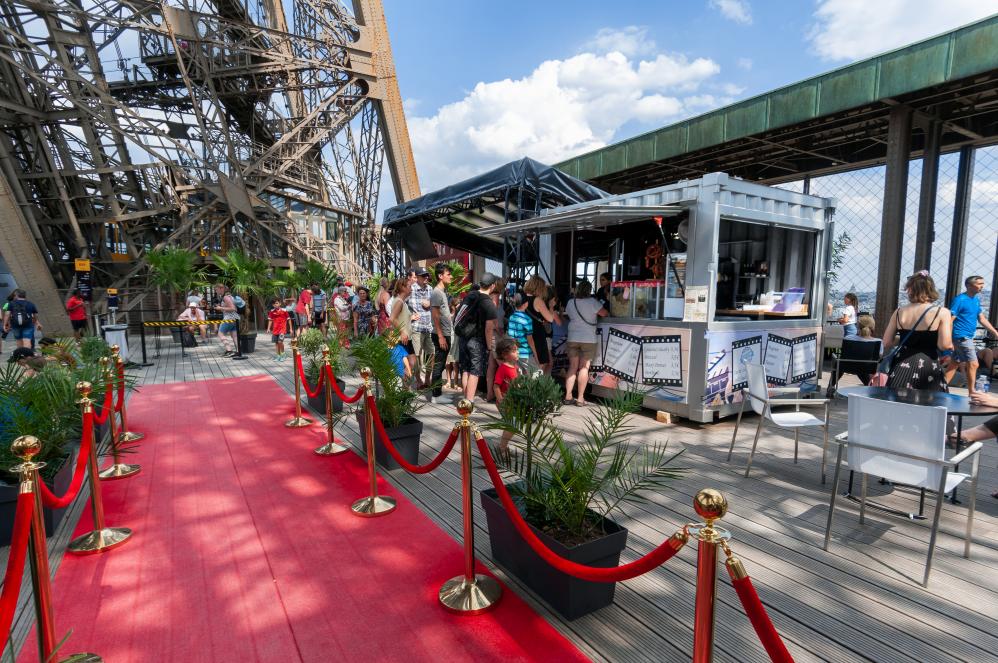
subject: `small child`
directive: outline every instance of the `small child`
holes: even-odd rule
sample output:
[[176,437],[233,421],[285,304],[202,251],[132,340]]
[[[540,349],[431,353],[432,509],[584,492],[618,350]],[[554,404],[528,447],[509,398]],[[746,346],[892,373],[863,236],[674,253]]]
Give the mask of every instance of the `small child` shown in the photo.
[[529,315],[525,312],[529,301],[523,293],[517,292],[513,299],[513,306],[515,310],[509,317],[507,324],[507,333],[516,343],[518,347],[518,365],[522,374],[532,374],[539,370],[539,365],[536,360],[536,351],[533,338],[533,322]]
[[[518,375],[517,365],[519,354],[517,342],[508,337],[504,337],[497,342],[495,353],[498,363],[494,379],[494,391],[496,399],[496,407],[501,409],[503,400],[512,382]],[[500,450],[506,453],[512,434],[508,431],[503,431],[500,443]]]
[[272,307],[268,314],[268,330],[272,335],[272,342],[275,343],[277,353],[275,359],[277,361],[284,361],[284,340],[288,328],[289,314],[282,305],[282,301],[278,298],[274,298],[272,302]]

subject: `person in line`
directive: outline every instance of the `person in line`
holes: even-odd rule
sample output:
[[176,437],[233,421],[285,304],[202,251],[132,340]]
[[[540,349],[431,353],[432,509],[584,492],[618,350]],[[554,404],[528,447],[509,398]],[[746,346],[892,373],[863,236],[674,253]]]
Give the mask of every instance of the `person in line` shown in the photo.
[[[205,315],[196,302],[190,301],[187,308],[178,315],[177,321],[201,322],[205,320]],[[206,325],[191,325],[181,328],[183,332],[187,332],[191,334],[199,333],[204,336]]]
[[544,374],[550,374],[551,366],[551,356],[548,344],[548,334],[544,323],[560,323],[560,317],[550,309],[549,286],[539,275],[532,275],[524,286],[523,292],[527,297],[528,305],[525,312],[532,318],[532,330],[536,360]]
[[[504,337],[504,331],[506,328],[505,311],[501,301],[501,297],[506,285],[506,280],[500,279],[494,286],[490,295],[491,300],[496,314],[495,328],[497,331],[496,338]],[[495,402],[494,383],[494,378],[499,362],[494,348],[489,354],[487,372],[487,381],[486,398],[487,402]]]
[[375,335],[376,331],[375,309],[370,297],[370,293],[367,287],[363,285],[359,285],[357,289],[357,294],[358,300],[353,309],[353,331],[355,337]]
[[312,312],[312,325],[322,331],[324,337],[327,332],[327,305],[328,297],[326,292],[317,284],[312,284],[311,289],[312,300],[311,304]]
[[297,318],[296,332],[299,337],[301,333],[310,326],[312,319],[312,286],[317,286],[317,284],[310,284],[310,286],[302,289],[301,293],[299,294],[295,308]]
[[882,340],[884,354],[895,345],[901,343],[893,360],[886,384],[892,388],[923,389],[937,391],[947,391],[943,370],[948,364],[953,354],[951,335],[951,319],[949,311],[936,304],[939,295],[933,280],[927,271],[923,270],[907,278],[905,290],[910,304],[899,307],[891,317]]
[[296,305],[296,300],[292,297],[286,297],[283,301],[283,308],[288,313],[287,330],[286,336],[293,339],[297,338],[298,333],[297,316],[295,309]]
[[432,289],[429,283],[429,272],[425,267],[420,267],[415,270],[415,282],[412,286],[408,301],[408,305],[413,314],[411,339],[415,353],[412,358],[413,364],[413,371],[416,377],[416,390],[430,385],[432,367],[431,362],[434,349],[432,335],[433,329],[431,315],[430,293]]
[[287,332],[287,328],[289,317],[288,312],[284,309],[280,298],[274,298],[271,303],[271,308],[268,312],[268,317],[267,330],[271,335],[272,341],[275,345],[276,352],[275,361],[283,361],[285,358],[285,348],[284,343]]
[[839,312],[839,316],[837,320],[843,327],[843,336],[852,336],[858,334],[858,328],[857,324],[858,318],[858,298],[854,293],[850,292],[844,295],[843,301],[843,305]]
[[341,338],[341,343],[346,345],[347,341],[348,324],[352,318],[352,307],[350,303],[349,294],[345,286],[339,286],[336,290],[333,299],[333,307],[336,317],[336,321],[338,332]]
[[947,368],[945,376],[947,384],[951,381],[957,369],[961,369],[965,376],[969,394],[973,395],[976,391],[976,375],[978,367],[977,352],[974,341],[978,324],[984,327],[993,338],[998,338],[998,332],[983,313],[981,309],[979,294],[984,290],[984,278],[978,275],[973,275],[965,279],[965,292],[958,295],[953,299],[950,308],[952,319],[952,333],[955,361]]
[[387,305],[391,297],[391,290],[389,286],[389,281],[387,277],[382,276],[379,282],[379,287],[374,299],[377,315],[377,333],[382,335],[390,326],[389,313]]
[[[501,410],[503,401],[512,381],[518,376],[517,364],[519,356],[517,341],[505,336],[496,342],[495,354],[499,361],[493,381],[493,389],[495,394],[496,406]],[[512,433],[505,430],[502,435],[499,447],[501,451],[507,452]]]
[[612,278],[610,272],[604,272],[598,277],[599,286],[596,293],[596,297],[601,303],[606,310],[610,311],[610,302],[612,282]]
[[409,277],[402,277],[396,280],[392,288],[393,295],[387,305],[389,312],[389,321],[392,329],[397,330],[398,338],[398,343],[402,348],[404,354],[401,358],[404,371],[404,377],[406,381],[412,381],[414,373],[411,359],[414,353],[411,341],[411,325],[413,317],[407,303],[411,290],[411,283]]
[[3,319],[9,309],[10,304],[14,298],[14,291],[12,290],[8,295],[1,308],[0,309],[0,352],[2,352],[2,341],[7,339],[10,331],[2,326]]
[[453,325],[448,301],[447,288],[453,280],[451,269],[446,262],[438,262],[434,267],[437,283],[430,293],[431,321],[433,329],[432,338],[434,352],[430,384],[432,388],[431,397],[431,402],[438,404],[449,402],[442,397],[442,379],[453,332]]
[[[588,383],[591,363],[595,357],[597,339],[596,332],[599,317],[607,317],[609,313],[602,302],[592,297],[592,284],[587,281],[581,281],[576,288],[575,297],[568,302],[565,313],[568,318],[567,352],[569,360],[569,366],[565,382],[565,397],[564,404],[574,404],[581,407],[588,405],[584,395]],[[572,393],[577,384],[578,397],[572,399]]]
[[222,323],[219,327],[218,337],[223,347],[223,357],[235,356],[238,343],[237,335],[240,316],[233,296],[224,284],[216,284],[213,288],[216,297],[221,303],[214,308],[222,313]]
[[86,302],[82,299],[79,288],[71,291],[70,296],[66,303],[66,309],[72,326],[74,337],[78,342],[81,339],[87,327],[87,319]]
[[38,308],[26,298],[26,292],[19,288],[14,290],[13,297],[3,315],[3,328],[5,332],[12,332],[17,346],[23,348],[33,349],[36,331],[41,332],[42,326],[38,319]]
[[507,323],[507,333],[518,345],[518,366],[521,374],[531,375],[541,370],[536,358],[536,351],[533,330],[533,320],[526,312],[530,300],[521,291],[513,296],[512,304],[515,310],[509,317]]
[[462,372],[462,385],[464,397],[473,402],[476,396],[480,379],[487,375],[488,355],[495,346],[496,335],[500,332],[496,324],[497,314],[492,303],[491,295],[499,279],[496,275],[486,272],[479,281],[466,296],[458,313],[461,323],[459,328],[455,320],[455,334],[458,338],[459,367]]
[[[446,360],[445,377],[444,386],[452,390],[460,390],[460,384],[459,355],[456,335],[452,328],[450,344]],[[452,321],[456,315],[460,302],[460,298],[456,296],[449,297],[449,305]]]

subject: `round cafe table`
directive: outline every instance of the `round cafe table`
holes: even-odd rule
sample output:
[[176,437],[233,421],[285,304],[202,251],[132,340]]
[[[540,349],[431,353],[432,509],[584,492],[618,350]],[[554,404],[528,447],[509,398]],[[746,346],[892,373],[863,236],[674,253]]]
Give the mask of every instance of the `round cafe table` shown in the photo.
[[[857,386],[838,389],[837,393],[846,396],[861,396],[886,401],[946,408],[948,416],[954,417],[957,421],[957,453],[960,449],[964,417],[998,416],[998,408],[973,404],[969,397],[950,393],[937,391],[903,389],[897,390],[887,387],[873,387]],[[951,498],[952,503],[958,503],[956,489],[954,489]]]

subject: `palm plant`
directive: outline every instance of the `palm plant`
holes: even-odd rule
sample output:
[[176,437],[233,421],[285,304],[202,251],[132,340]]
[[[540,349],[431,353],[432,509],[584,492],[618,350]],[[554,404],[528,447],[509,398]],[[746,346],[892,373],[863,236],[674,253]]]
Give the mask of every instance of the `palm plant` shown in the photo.
[[168,291],[172,297],[171,305],[175,308],[181,307],[183,297],[190,290],[207,286],[205,270],[196,266],[196,257],[194,253],[188,250],[173,246],[150,251],[147,258],[150,270],[150,277],[152,284]]
[[[247,256],[240,250],[234,249],[227,252],[225,256],[213,255],[213,260],[219,272],[219,281],[245,300],[250,311],[257,311],[256,306],[263,301],[274,291],[274,284],[270,274],[270,267],[265,260]],[[241,326],[245,324],[245,319],[241,318],[240,322]]]
[[317,384],[322,365],[321,351],[326,344],[326,340],[318,328],[308,328],[301,333],[297,341],[299,351],[302,357],[304,371],[310,384]]
[[375,381],[376,404],[383,422],[387,428],[397,427],[411,419],[424,403],[420,392],[408,389],[398,371],[392,351],[398,342],[398,331],[394,331],[378,336],[359,337],[353,340],[350,349],[350,355],[358,367],[370,367]]
[[309,259],[303,264],[300,271],[301,277],[301,287],[305,287],[314,283],[318,284],[322,289],[328,293],[335,287],[339,274],[334,268],[329,267],[318,261]]
[[[452,278],[451,284],[447,288],[447,294],[449,298],[459,296],[469,290],[472,286],[471,282],[467,282],[468,270],[459,262],[454,259],[446,263],[451,270]],[[436,277],[435,270],[432,265],[429,269],[431,279],[431,283],[436,283]]]
[[[644,394],[637,390],[620,390],[595,409],[580,443],[570,443],[549,416],[559,407],[553,403],[560,400],[560,390],[552,378],[520,376],[512,383],[500,410],[500,417],[488,427],[513,433],[511,448],[507,453],[494,447],[493,453],[500,470],[519,480],[508,488],[525,507],[527,521],[570,546],[603,535],[602,523],[626,503],[646,502],[648,491],[660,490],[684,474],[685,469],[672,465],[682,451],[672,453],[664,442],[631,447],[624,442],[633,428],[626,422],[641,406]],[[539,404],[536,399],[542,396],[550,400]]]

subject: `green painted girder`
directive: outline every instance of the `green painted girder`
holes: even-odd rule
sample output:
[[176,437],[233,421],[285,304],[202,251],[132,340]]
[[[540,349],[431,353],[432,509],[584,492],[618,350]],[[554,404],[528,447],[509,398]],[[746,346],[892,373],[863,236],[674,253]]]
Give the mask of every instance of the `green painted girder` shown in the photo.
[[573,158],[555,166],[572,176],[588,181],[647,164],[739,139],[798,124],[950,82],[989,72],[998,69],[998,14],[973,24],[737,103]]

